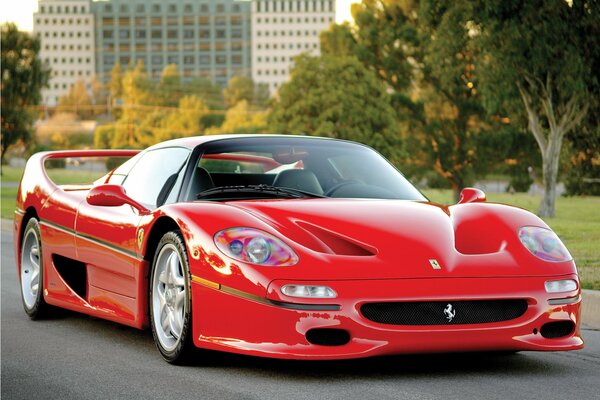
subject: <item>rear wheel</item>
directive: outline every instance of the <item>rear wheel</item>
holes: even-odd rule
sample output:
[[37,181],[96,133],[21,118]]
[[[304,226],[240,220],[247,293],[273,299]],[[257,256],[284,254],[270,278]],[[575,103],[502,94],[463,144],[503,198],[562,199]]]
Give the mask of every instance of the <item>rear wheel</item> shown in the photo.
[[183,362],[193,346],[191,335],[191,301],[189,264],[184,242],[179,232],[173,231],[165,234],[160,241],[153,261],[150,282],[150,319],[154,340],[163,358],[170,363],[179,363]]
[[30,318],[35,319],[41,317],[47,312],[49,307],[43,297],[43,263],[41,237],[39,223],[36,218],[31,218],[26,225],[23,236],[21,248],[20,273],[20,281],[22,300],[25,311]]

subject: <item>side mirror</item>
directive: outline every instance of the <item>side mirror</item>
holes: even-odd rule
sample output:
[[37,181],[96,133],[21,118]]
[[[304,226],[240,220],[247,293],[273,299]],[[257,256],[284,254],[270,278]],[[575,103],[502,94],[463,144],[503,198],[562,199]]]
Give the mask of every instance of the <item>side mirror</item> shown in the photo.
[[139,203],[127,196],[123,187],[119,185],[111,184],[104,184],[95,187],[90,190],[86,198],[87,203],[94,206],[113,207],[117,207],[126,204],[130,205],[136,209],[142,214],[150,213],[148,209]]
[[486,202],[486,197],[485,193],[481,190],[476,188],[465,188],[461,191],[459,199],[458,204],[470,203],[481,202]]

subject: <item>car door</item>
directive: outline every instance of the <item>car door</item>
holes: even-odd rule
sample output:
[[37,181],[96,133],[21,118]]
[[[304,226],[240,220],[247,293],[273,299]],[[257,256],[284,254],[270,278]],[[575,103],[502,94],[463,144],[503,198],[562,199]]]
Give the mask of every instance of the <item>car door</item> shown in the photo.
[[[120,322],[137,326],[145,307],[145,292],[148,269],[148,264],[143,258],[138,245],[138,227],[142,218],[140,211],[129,205],[124,205],[115,207],[93,206],[84,201],[79,207],[76,222],[76,244],[78,259],[87,265],[87,301],[92,307],[104,311]],[[189,156],[190,150],[183,148],[175,147],[158,149],[145,152],[127,174],[122,184],[128,196],[152,211],[165,202],[169,194],[174,190],[183,166]]]

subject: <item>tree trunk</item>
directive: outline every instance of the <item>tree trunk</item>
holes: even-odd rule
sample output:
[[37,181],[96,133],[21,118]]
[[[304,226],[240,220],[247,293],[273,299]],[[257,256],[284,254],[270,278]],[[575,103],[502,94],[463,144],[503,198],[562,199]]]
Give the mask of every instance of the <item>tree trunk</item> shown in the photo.
[[559,164],[560,153],[562,145],[562,138],[559,132],[551,132],[549,137],[547,149],[542,152],[543,160],[543,177],[544,193],[538,213],[539,217],[555,217],[555,203],[557,180]]

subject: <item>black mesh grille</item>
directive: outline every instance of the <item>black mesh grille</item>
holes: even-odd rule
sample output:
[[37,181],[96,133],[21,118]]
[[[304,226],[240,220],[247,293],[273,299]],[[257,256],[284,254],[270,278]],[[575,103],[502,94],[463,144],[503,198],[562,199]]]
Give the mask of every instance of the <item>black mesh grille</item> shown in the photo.
[[527,309],[527,304],[525,300],[519,299],[515,300],[488,300],[466,301],[445,301],[411,302],[368,303],[361,306],[361,311],[364,317],[372,321],[384,324],[403,325],[436,325],[459,324],[476,324],[497,322],[510,320],[519,317],[524,314]]

